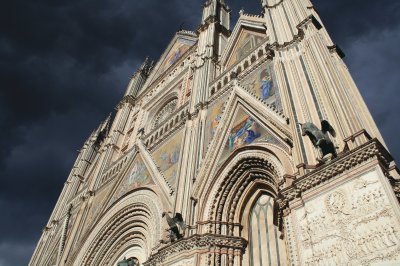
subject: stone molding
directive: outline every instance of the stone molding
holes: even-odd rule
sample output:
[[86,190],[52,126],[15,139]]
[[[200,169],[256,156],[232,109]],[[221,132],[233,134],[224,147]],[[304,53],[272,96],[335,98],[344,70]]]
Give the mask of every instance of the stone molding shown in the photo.
[[104,249],[102,248],[104,244],[109,243],[112,238],[114,238],[115,231],[122,223],[128,219],[133,219],[139,212],[147,215],[149,224],[147,226],[151,230],[147,232],[152,239],[147,239],[147,247],[150,248],[156,246],[156,244],[161,238],[161,219],[160,214],[163,209],[155,193],[149,190],[140,190],[121,199],[110,207],[104,215],[100,218],[98,223],[96,223],[91,232],[86,238],[82,240],[82,245],[77,247],[75,253],[71,255],[69,260],[66,265],[91,265],[93,259],[102,258],[106,255]]
[[204,235],[194,235],[188,238],[183,239],[176,242],[170,245],[159,250],[157,254],[152,255],[147,262],[144,263],[145,266],[149,266],[162,265],[163,262],[174,256],[178,255],[182,255],[183,252],[195,251],[208,250],[212,247],[216,248],[228,248],[244,252],[248,242],[244,239],[239,237],[232,237],[220,235],[210,234],[206,234]]
[[[383,145],[375,138],[370,140],[367,142],[352,150],[341,153],[338,158],[326,164],[319,167],[315,170],[299,177],[295,176],[285,176],[286,187],[281,190],[278,197],[278,201],[281,207],[281,211],[285,211],[285,215],[289,213],[289,202],[301,197],[303,193],[328,181],[343,173],[348,171],[374,158],[377,158],[386,175],[389,177],[389,166],[393,159]],[[398,185],[393,187],[394,190],[398,189]]]

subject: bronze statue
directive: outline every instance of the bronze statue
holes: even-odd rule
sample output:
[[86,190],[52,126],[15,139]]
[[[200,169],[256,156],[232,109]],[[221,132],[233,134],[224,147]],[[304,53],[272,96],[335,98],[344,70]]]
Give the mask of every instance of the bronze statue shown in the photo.
[[185,229],[187,228],[186,224],[183,220],[183,218],[181,214],[180,213],[176,213],[174,218],[170,218],[172,217],[166,212],[162,212],[162,217],[166,217],[166,218],[169,228],[170,235],[169,235],[171,242],[173,242],[182,238],[183,238]]
[[330,139],[327,133],[329,132],[332,136],[332,137],[336,137],[336,132],[327,120],[323,120],[321,123],[321,130],[314,124],[310,122],[305,123],[301,124],[302,134],[304,136],[308,136],[315,147],[318,148],[322,155],[321,159],[327,155],[332,153],[333,159],[337,157],[336,149],[333,143]]

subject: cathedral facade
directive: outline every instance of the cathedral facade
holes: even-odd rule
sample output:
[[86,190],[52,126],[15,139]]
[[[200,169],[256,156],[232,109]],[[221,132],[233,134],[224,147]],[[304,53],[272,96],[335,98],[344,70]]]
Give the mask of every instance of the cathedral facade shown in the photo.
[[231,31],[229,6],[222,0],[208,0],[204,5],[200,26],[196,32],[178,31],[156,64],[146,60],[133,76],[114,114],[106,119],[90,136],[82,148],[31,260],[29,265],[113,265],[164,265],[173,266],[196,265],[377,265],[388,262],[400,262],[400,179],[399,172],[343,60],[343,53],[332,41],[310,0],[261,0],[262,14],[252,15],[242,12]]

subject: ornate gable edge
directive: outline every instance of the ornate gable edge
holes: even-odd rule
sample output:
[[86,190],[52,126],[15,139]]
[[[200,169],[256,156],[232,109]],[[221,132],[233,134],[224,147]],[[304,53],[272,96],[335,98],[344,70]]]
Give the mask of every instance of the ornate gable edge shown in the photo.
[[164,199],[167,200],[169,208],[170,207],[172,207],[172,203],[173,197],[172,199],[173,190],[166,180],[162,172],[159,170],[150,153],[145,147],[142,142],[138,144],[139,149],[141,152],[143,161],[144,161],[150,172],[155,178],[153,179],[162,192]]
[[[159,72],[160,68],[164,62],[165,62],[166,58],[175,44],[178,40],[180,38],[186,39],[190,40],[194,42],[195,46],[197,41],[197,36],[194,32],[182,30],[178,32],[177,32],[172,39],[158,60],[152,72],[147,80],[145,86],[144,84],[144,88],[151,84],[158,79],[158,77],[162,76],[162,74],[164,74]],[[181,57],[180,59],[184,58],[186,53],[190,51],[192,49],[188,48],[190,49],[184,53]],[[165,72],[167,72],[169,68],[170,68],[176,64],[172,64],[170,67],[165,70]],[[178,61],[174,63],[176,63],[180,61],[179,59]]]
[[[162,199],[154,198],[157,194],[152,189],[140,189],[142,190],[137,190],[122,199],[124,201],[120,204],[114,204],[107,208],[107,210],[96,223],[94,228],[98,228],[85,237],[85,238],[76,249],[76,250],[70,257],[71,259],[64,265],[89,265],[86,260],[91,260],[95,257],[89,255],[94,251],[98,253],[98,248],[95,242],[101,241],[101,237],[108,236],[107,233],[115,229],[115,227],[110,227],[110,221],[116,221],[126,214],[129,214],[129,206],[132,206],[139,201],[147,205],[152,214],[160,214],[164,208]],[[159,240],[161,237],[161,219],[153,219],[154,223],[158,225],[156,227],[155,238]],[[103,254],[105,252],[99,251]]]
[[225,66],[230,58],[237,42],[241,36],[242,30],[246,30],[245,29],[259,33],[263,32],[267,38],[266,29],[262,17],[258,16],[254,16],[243,14],[241,14],[239,18],[225,47],[221,55],[220,64],[223,66]]
[[[261,122],[261,125],[267,128],[285,145],[286,145],[289,152],[273,144],[268,145],[276,147],[286,154],[290,155],[291,147],[287,140],[291,143],[292,137],[290,131],[285,119],[279,116],[272,110],[259,101],[254,101],[254,97],[245,90],[236,84],[233,87],[233,91],[227,102],[221,122],[218,126],[216,132],[215,137],[211,142],[209,148],[209,152],[205,157],[197,175],[196,181],[192,189],[194,198],[198,198],[198,196],[202,194],[202,190],[205,186],[204,184],[211,182],[211,178],[207,179],[217,168],[219,166],[218,161],[222,154],[224,145],[225,145],[229,129],[231,126],[236,116],[236,112],[239,108],[243,108],[248,113],[257,118],[257,122]],[[256,144],[247,146],[260,146],[260,142]]]
[[161,192],[160,197],[171,206],[172,202],[171,195],[172,191],[160,172],[158,171],[157,167],[147,153],[146,149],[144,147],[140,142],[134,152],[130,156],[129,162],[125,166],[118,175],[118,179],[111,190],[102,210],[100,212],[100,217],[113,205],[125,196],[124,195],[112,202],[112,199],[115,194],[129,172],[137,156],[141,156],[142,159],[154,182],[157,189],[155,190]]

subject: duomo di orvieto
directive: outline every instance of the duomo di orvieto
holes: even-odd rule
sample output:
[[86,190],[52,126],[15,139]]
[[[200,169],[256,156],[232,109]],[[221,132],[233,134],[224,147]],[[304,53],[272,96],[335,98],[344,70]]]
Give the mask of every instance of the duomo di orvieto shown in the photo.
[[150,266],[222,265],[226,266],[255,265],[383,265],[400,263],[400,179],[399,172],[343,60],[343,53],[331,40],[318,14],[310,0],[261,0],[262,13],[256,16],[242,12],[236,24],[230,28],[230,9],[224,0],[209,0],[204,3],[201,21],[196,32],[178,31],[156,64],[146,60],[133,76],[114,114],[105,119],[86,141],[79,154],[30,262],[32,266],[72,265],[115,266],[141,265]]

